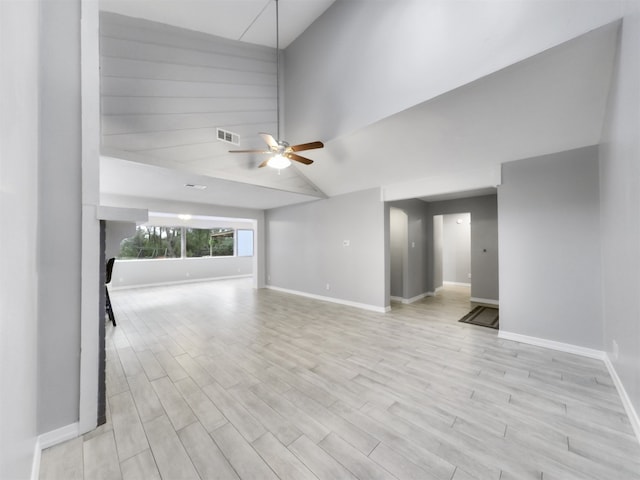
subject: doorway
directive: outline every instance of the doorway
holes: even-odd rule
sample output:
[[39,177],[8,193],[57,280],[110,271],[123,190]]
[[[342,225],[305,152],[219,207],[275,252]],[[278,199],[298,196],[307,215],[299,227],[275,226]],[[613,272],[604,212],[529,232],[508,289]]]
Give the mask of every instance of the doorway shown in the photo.
[[445,285],[465,287],[470,290],[472,277],[471,270],[471,212],[465,212],[452,214],[434,215],[433,219],[434,269],[433,275],[436,292]]

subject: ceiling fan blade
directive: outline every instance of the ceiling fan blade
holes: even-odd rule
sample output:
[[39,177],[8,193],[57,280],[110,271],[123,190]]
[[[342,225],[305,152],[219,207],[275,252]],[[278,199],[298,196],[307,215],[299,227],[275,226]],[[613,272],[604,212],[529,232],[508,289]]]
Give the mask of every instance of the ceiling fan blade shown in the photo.
[[294,153],[287,153],[286,152],[285,157],[303,164],[308,165],[312,164],[313,160],[307,158],[296,154]]
[[258,150],[230,150],[227,152],[232,153],[252,153],[269,154],[274,153],[270,151]]
[[316,142],[312,142],[301,144],[290,146],[289,149],[294,152],[303,151],[307,150],[323,148],[324,144],[320,141],[314,141]]
[[264,161],[258,165],[258,168],[262,168],[266,166],[267,166],[267,165],[269,161],[269,159],[268,159]]
[[265,133],[261,133],[258,135],[260,135],[270,148],[278,148],[279,146],[278,142],[276,141],[272,135]]

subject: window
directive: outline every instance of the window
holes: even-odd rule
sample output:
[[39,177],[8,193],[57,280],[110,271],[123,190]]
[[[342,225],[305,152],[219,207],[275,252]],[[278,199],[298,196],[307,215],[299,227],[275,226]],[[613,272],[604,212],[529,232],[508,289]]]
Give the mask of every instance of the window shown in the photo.
[[120,252],[118,258],[180,258],[181,254],[181,227],[137,226],[135,235],[122,241]]
[[206,229],[194,229],[188,228],[186,231],[186,257],[193,257],[218,256],[234,256],[234,230],[222,228]]
[[237,232],[237,256],[253,256],[254,242],[254,234],[253,230],[240,230],[240,228]]
[[182,258],[182,251],[186,258],[211,257],[254,256],[254,230],[235,230],[231,228],[223,228],[203,229],[180,227],[154,226],[137,226],[135,235],[122,241],[118,259],[143,259]]

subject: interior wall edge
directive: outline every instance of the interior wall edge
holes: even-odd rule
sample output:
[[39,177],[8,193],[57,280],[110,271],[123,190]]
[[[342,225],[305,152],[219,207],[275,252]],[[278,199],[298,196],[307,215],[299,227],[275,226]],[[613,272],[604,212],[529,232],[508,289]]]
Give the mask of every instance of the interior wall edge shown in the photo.
[[337,304],[359,308],[365,310],[381,313],[389,312],[391,308],[390,306],[381,307],[362,303],[354,302],[333,297],[323,296],[300,291],[278,287],[270,285],[265,285],[265,288],[280,292],[292,294],[305,297]]

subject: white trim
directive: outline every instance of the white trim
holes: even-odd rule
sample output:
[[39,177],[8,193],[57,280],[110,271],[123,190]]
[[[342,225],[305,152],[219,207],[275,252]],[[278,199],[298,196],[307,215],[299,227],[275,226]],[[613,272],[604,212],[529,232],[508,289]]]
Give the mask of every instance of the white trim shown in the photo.
[[34,451],[32,463],[32,467],[30,480],[39,480],[40,467],[41,461],[41,454],[42,450],[39,437],[37,438],[34,447]]
[[71,439],[78,437],[80,434],[78,422],[74,423],[40,435],[37,442],[39,445],[41,451],[45,449]]
[[403,297],[391,296],[390,299],[394,301],[400,302],[404,304],[410,304],[420,300],[426,297],[431,297],[435,296],[435,292],[427,292],[420,294],[411,298],[407,299]]
[[[99,8],[96,1],[88,0],[80,0],[79,18],[80,22],[80,64],[81,168],[82,211],[81,216],[81,248],[80,329],[80,364],[78,422],[75,426],[75,435],[87,432],[97,427],[99,362],[99,326],[102,319],[99,308],[101,287],[99,283],[100,233],[100,224],[96,216],[100,195],[99,155],[100,143],[100,107],[99,38]],[[48,433],[44,435],[44,440],[40,440],[41,448],[47,448]]]
[[349,306],[380,313],[385,313],[391,310],[391,306],[382,307],[339,299],[332,297],[328,297],[304,292],[277,287],[270,285],[266,285],[265,288],[285,293],[287,293],[319,300]]
[[96,428],[97,420],[99,388],[98,384],[100,347],[99,342],[99,295],[100,289],[96,287],[99,276],[99,258],[100,230],[99,223],[95,218],[95,207],[90,205],[83,205],[82,210],[81,280],[81,303],[80,348],[79,409],[78,414],[79,422],[79,433],[86,433]]
[[80,426],[79,422],[74,423],[40,435],[37,438],[34,446],[34,450],[30,480],[38,480],[39,478],[41,461],[41,455],[43,450],[69,440],[76,438],[80,435]]
[[470,297],[470,301],[475,303],[479,303],[493,305],[499,305],[499,301],[497,300],[489,299],[474,297]]
[[443,281],[443,285],[450,286],[461,286],[470,287],[471,285],[471,283],[459,282]]
[[611,376],[631,425],[637,440],[640,444],[640,418],[631,401],[607,353],[602,351],[578,346],[514,333],[504,331],[500,330],[497,337],[501,338],[538,346],[595,359],[602,360]]
[[442,286],[440,286],[435,289],[435,292],[434,297],[435,295],[436,294],[444,288],[443,284]]
[[603,351],[555,341],[500,330],[497,337],[504,339],[546,348],[563,352],[601,360],[605,360],[605,352]]
[[605,353],[604,362],[612,378],[622,402],[638,442],[640,443],[640,419],[627,393],[625,388],[616,371],[614,366],[607,353]]
[[176,285],[194,283],[223,280],[243,278],[254,278],[253,272],[252,274],[246,274],[233,276],[211,277],[196,279],[191,279],[174,281],[132,285],[118,286],[109,286],[109,290],[112,291],[126,290],[140,288],[144,288]]
[[96,215],[99,220],[115,221],[119,222],[138,223],[148,222],[149,218],[149,211],[146,209],[141,209],[117,207],[98,205]]

